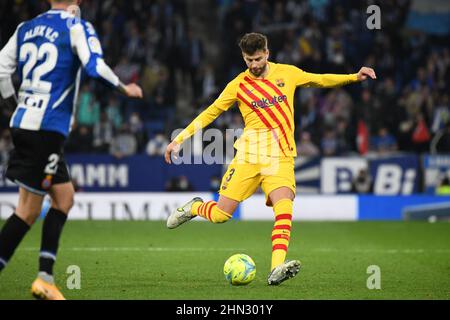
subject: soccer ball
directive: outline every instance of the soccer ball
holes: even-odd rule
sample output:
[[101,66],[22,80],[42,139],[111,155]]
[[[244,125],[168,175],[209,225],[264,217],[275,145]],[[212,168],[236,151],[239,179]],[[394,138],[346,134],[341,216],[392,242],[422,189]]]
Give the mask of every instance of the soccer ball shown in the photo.
[[246,285],[252,281],[255,277],[256,273],[256,266],[254,262],[251,257],[245,254],[234,254],[225,261],[224,268],[224,274],[226,279],[230,284],[235,285]]

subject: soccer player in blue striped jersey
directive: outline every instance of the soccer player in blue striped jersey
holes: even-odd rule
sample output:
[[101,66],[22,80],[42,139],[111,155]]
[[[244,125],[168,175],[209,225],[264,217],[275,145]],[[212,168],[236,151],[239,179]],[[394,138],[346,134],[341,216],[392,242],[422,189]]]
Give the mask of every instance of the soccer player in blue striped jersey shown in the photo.
[[[53,275],[53,267],[56,257],[60,235],[74,200],[74,191],[63,155],[63,144],[69,134],[76,112],[75,107],[82,71],[131,98],[142,98],[142,89],[135,84],[124,85],[104,61],[102,48],[94,27],[89,23],[74,15],[72,10],[79,11],[80,0],[50,0],[52,9],[31,20],[21,23],[0,53],[0,92],[3,99],[17,106],[10,122],[14,146],[7,166],[6,177],[19,185],[19,201],[15,212],[6,222],[0,232],[0,271],[5,267],[22,239],[40,214],[44,196],[48,193],[52,200],[52,205],[43,223],[38,276],[32,285],[32,293],[37,299],[65,299],[62,294],[55,285]],[[20,80],[20,86],[17,97],[10,77],[17,69]]]

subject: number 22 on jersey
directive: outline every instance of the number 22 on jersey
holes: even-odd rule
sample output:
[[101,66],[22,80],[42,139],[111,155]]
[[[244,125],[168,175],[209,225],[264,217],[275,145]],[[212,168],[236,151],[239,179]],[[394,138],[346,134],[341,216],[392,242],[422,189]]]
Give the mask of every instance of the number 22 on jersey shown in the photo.
[[[22,89],[26,90],[30,90],[36,93],[49,94],[51,90],[52,86],[51,82],[42,80],[42,77],[54,70],[57,63],[58,55],[57,47],[53,44],[49,43],[44,43],[38,48],[36,44],[32,43],[24,43],[20,49],[20,61],[25,62],[22,72],[23,81],[22,82]],[[39,65],[38,62],[42,62]]]

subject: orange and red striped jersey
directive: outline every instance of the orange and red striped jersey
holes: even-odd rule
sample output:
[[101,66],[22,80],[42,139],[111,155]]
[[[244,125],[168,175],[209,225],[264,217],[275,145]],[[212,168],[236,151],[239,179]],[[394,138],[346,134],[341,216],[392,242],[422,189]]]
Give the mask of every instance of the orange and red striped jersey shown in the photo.
[[248,69],[240,74],[228,84],[219,97],[215,100],[213,104],[204,111],[185,129],[175,138],[175,142],[181,143],[192,135],[198,130],[207,126],[222,113],[237,103],[245,124],[244,132],[235,144],[235,148],[240,152],[255,154],[272,157],[293,157],[297,156],[294,134],[294,109],[293,105],[295,91],[298,86],[311,87],[335,87],[358,81],[356,73],[343,75],[329,74],[316,74],[306,72],[294,66],[269,62],[269,70],[266,78],[256,78],[252,76]]

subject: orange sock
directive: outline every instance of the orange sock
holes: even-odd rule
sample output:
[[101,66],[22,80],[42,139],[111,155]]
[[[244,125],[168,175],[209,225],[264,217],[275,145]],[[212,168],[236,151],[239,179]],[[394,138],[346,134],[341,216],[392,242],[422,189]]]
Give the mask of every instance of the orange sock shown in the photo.
[[277,266],[285,262],[286,257],[290,239],[290,234],[292,223],[293,202],[289,199],[284,199],[277,202],[273,207],[275,215],[275,222],[274,227],[272,233],[272,252],[271,271]]
[[191,212],[195,215],[200,216],[214,223],[223,223],[229,220],[233,216],[222,210],[217,207],[217,202],[213,201],[209,201],[204,203],[199,202],[195,202],[192,206]]

